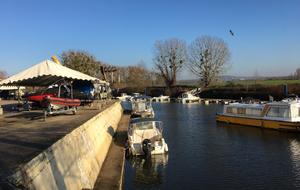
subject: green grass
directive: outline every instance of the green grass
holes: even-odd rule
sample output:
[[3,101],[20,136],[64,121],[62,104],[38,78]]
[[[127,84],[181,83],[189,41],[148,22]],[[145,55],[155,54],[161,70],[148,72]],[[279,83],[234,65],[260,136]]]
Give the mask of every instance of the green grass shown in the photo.
[[[244,85],[252,85],[257,84],[268,85],[274,85],[289,84],[300,83],[300,80],[263,80],[261,81],[254,81],[241,81],[233,82],[234,85],[239,85],[237,84]],[[225,83],[214,83],[209,86],[224,86],[230,83],[226,82],[223,82]],[[202,87],[205,85],[199,84],[188,84],[189,86]]]
[[[274,85],[289,84],[300,83],[300,80],[266,80],[262,81],[256,81],[256,84],[269,85]],[[255,81],[242,81],[238,82],[234,82],[235,86],[237,84],[250,85],[254,85],[255,83]]]

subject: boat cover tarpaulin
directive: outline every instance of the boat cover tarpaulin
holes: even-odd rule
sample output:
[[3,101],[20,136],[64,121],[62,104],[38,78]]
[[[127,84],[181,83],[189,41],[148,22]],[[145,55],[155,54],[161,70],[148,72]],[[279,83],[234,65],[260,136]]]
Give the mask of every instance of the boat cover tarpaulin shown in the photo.
[[63,82],[60,80],[67,80],[71,81],[72,80],[96,81],[99,83],[106,83],[106,81],[100,80],[97,78],[84,74],[80,72],[61,65],[49,60],[46,60],[30,68],[19,73],[0,82],[0,86],[48,86],[56,83],[57,82]]

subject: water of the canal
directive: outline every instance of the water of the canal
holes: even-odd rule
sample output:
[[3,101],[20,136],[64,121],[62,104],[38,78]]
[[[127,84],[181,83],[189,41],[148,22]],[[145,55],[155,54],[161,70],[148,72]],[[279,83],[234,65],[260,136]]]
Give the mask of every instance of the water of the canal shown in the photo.
[[[155,103],[154,101],[153,106],[156,118],[160,119],[164,124],[163,136],[168,144],[169,151],[166,155],[153,157],[148,160],[139,157],[135,158],[127,158],[126,163],[125,172],[124,189],[232,189],[300,189],[300,136],[296,133],[284,132],[216,122],[215,116],[216,110],[223,106],[219,104],[213,104],[207,105],[199,103],[185,104],[171,103]],[[121,102],[124,108],[130,107],[130,102]]]

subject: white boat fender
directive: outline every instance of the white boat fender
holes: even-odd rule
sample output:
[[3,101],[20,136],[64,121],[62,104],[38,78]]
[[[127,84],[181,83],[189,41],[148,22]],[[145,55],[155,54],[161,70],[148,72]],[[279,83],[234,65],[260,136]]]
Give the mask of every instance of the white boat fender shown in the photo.
[[168,151],[168,147],[167,143],[165,143],[164,148],[167,153]]

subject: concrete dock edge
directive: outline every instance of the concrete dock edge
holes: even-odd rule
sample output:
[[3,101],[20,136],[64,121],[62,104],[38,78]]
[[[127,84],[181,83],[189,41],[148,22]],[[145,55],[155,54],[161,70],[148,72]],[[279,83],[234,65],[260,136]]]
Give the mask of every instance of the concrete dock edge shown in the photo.
[[[8,179],[9,182],[19,189],[60,189],[93,189],[96,180],[107,154],[116,132],[123,113],[123,109],[120,104],[120,102],[116,102],[111,106],[106,109],[62,138],[23,166],[15,171],[13,173]],[[123,162],[121,168],[125,167]]]
[[130,121],[131,111],[129,110],[124,110],[118,129],[113,142],[112,142],[107,155],[95,184],[94,186],[94,190],[107,190],[119,190],[123,189],[124,178],[125,170],[125,154],[126,150],[125,145],[127,141],[127,135],[128,125]]

